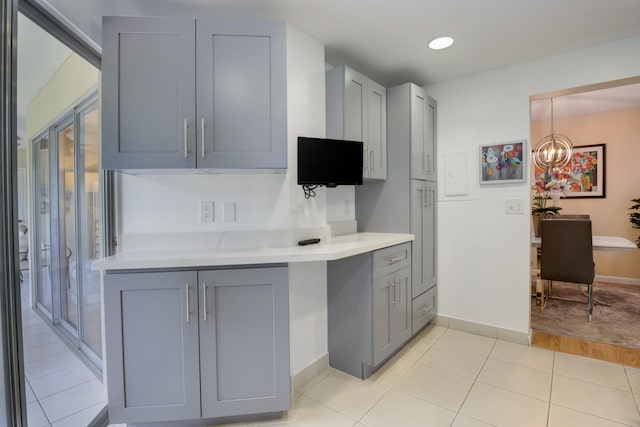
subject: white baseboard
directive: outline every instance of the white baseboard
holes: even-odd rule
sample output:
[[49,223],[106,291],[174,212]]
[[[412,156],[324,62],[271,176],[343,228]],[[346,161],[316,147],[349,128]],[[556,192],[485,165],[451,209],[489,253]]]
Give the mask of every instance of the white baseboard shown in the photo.
[[438,315],[435,320],[436,325],[442,326],[461,331],[498,339],[524,345],[530,345],[529,333],[525,332],[520,332],[502,328],[471,322],[464,320],[442,316]]
[[291,376],[291,390],[292,394],[296,389],[301,387],[329,367],[329,354],[325,352],[325,354],[297,373]]
[[610,283],[621,284],[636,285],[640,286],[640,279],[633,278],[629,278],[613,276],[595,275],[595,281],[600,281]]

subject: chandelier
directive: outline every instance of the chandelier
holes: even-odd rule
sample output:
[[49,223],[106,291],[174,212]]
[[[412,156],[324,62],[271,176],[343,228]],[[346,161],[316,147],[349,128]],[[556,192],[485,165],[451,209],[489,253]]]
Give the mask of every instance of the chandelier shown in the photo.
[[553,123],[553,98],[550,98],[551,106],[551,129],[550,134],[541,139],[536,145],[533,154],[533,158],[535,166],[546,171],[561,169],[569,163],[573,146],[568,137],[554,132]]

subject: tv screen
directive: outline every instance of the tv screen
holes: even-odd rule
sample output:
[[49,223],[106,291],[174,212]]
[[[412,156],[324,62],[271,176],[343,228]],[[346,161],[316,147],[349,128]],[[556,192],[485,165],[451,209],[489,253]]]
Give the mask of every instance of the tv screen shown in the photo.
[[334,187],[340,185],[362,185],[363,179],[363,143],[359,141],[351,141],[302,137],[298,137],[298,185],[323,185],[327,187]]

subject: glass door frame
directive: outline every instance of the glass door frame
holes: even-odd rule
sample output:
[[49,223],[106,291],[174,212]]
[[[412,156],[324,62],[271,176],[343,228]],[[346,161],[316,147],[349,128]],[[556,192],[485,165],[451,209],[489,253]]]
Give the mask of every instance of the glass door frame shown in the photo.
[[[85,153],[80,146],[84,141],[84,130],[82,116],[93,111],[99,111],[98,95],[97,91],[87,97],[74,108],[74,145],[75,197],[75,223],[76,229],[75,236],[76,240],[75,245],[77,253],[75,267],[75,272],[77,287],[77,335],[78,345],[83,354],[90,359],[92,363],[102,370],[103,360],[85,341],[86,334],[84,304],[85,289],[84,276],[82,272],[82,258],[85,252],[83,247],[88,242],[83,240],[83,225],[81,211],[83,207],[80,202],[82,196],[86,195],[85,186]],[[103,179],[99,179],[99,192],[102,198],[106,191]],[[97,213],[101,218],[104,230],[105,218],[102,209]],[[103,242],[101,250],[104,254],[105,249]],[[99,239],[104,242],[102,234]],[[102,170],[98,166],[98,171]]]
[[[77,210],[75,197],[77,186],[76,172],[77,162],[75,154],[75,136],[76,129],[74,108],[72,112],[64,114],[53,126],[50,133],[52,137],[50,144],[54,167],[50,172],[51,179],[50,183],[51,193],[51,199],[56,201],[56,208],[50,210],[56,213],[51,215],[52,242],[58,242],[57,250],[51,252],[57,280],[52,293],[54,299],[53,308],[54,306],[53,324],[62,327],[61,331],[78,347],[78,330],[68,321],[63,314],[65,307],[62,300],[65,292],[63,288],[71,273],[67,261],[65,263],[67,244],[64,227],[64,216],[62,212],[67,202],[65,192],[61,190],[61,186],[66,184],[61,176],[65,171],[61,169],[61,142],[59,136],[64,129],[71,127],[73,136],[73,175],[74,196],[69,200],[70,208],[73,212],[74,218],[77,218]],[[77,227],[74,220],[73,241],[74,250],[77,245]],[[78,311],[76,303],[75,317],[78,324]],[[64,264],[67,264],[65,272]]]
[[[3,101],[0,111],[0,295],[0,339],[0,424],[22,426],[27,425],[27,419],[22,342],[21,302],[19,283],[19,272],[17,218],[17,127],[16,83],[17,77],[17,16],[18,10],[101,70],[101,56],[99,47],[76,28],[71,28],[68,20],[51,8],[46,9],[35,0],[3,0],[0,4],[0,24],[3,36],[0,43],[0,97]],[[89,425],[91,426],[106,425],[109,417],[104,409]],[[103,235],[108,236],[111,232],[109,228],[114,219],[106,216]],[[103,206],[104,212],[109,213],[107,209]]]

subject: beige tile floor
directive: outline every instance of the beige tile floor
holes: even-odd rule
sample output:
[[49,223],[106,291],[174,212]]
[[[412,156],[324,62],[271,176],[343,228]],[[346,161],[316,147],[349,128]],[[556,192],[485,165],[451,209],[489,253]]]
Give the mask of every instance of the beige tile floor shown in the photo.
[[30,306],[28,299],[28,275],[25,273],[25,279],[21,286],[22,298],[22,319],[23,347],[28,427],[86,427],[106,404],[106,391],[101,380],[78,358],[44,320]]
[[293,407],[281,419],[234,426],[377,427],[443,426],[464,427],[499,426],[518,427],[524,426],[589,427],[640,426],[640,369],[508,342],[430,325],[384,366],[367,380],[363,381],[330,368],[299,389],[294,391]]

